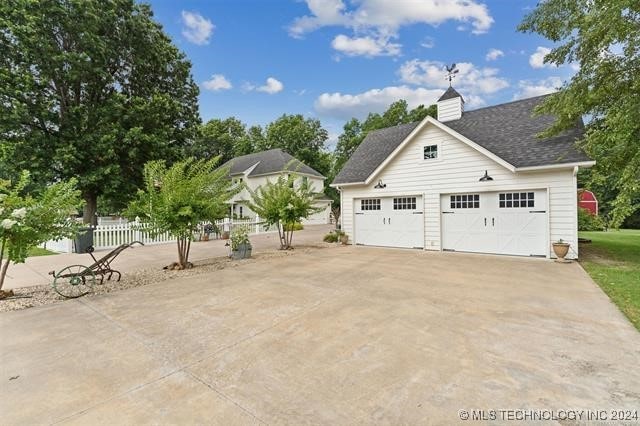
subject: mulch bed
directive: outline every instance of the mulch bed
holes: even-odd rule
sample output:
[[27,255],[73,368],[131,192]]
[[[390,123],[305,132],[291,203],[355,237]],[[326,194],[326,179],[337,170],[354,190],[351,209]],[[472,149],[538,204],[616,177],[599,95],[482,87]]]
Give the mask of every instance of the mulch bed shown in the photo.
[[[323,243],[318,245],[304,246],[299,246],[294,250],[284,251],[276,250],[257,253],[250,258],[237,261],[224,257],[212,258],[194,262],[194,268],[179,271],[158,269],[144,269],[123,273],[120,281],[109,281],[105,279],[102,285],[97,281],[93,288],[93,292],[82,297],[90,297],[127,289],[158,283],[176,278],[181,278],[210,273],[227,268],[262,261],[267,259],[284,257],[302,253],[308,253],[314,250],[335,246],[336,245]],[[13,289],[14,297],[0,300],[0,312],[19,310],[37,306],[63,302],[74,299],[66,299],[55,292],[50,283]]]

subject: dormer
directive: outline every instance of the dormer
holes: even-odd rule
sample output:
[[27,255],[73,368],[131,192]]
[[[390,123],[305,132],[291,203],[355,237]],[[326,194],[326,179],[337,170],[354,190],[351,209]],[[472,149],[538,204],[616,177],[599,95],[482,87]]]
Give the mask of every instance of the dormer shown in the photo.
[[464,109],[464,100],[458,92],[450,86],[441,97],[437,100],[437,118],[439,122],[444,122],[461,119]]

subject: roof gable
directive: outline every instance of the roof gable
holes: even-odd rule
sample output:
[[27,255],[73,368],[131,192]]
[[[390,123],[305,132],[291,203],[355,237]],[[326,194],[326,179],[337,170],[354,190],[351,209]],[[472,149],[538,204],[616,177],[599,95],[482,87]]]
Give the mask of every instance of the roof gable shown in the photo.
[[[430,117],[426,117],[423,121],[388,128],[369,133],[333,181],[333,185],[362,183],[371,179],[380,169],[384,167],[401,148],[402,144],[409,139],[423,126],[430,122],[514,172],[519,168],[542,166],[557,166],[591,160],[575,146],[575,142],[582,137],[584,128],[581,122],[576,124],[576,127],[551,138],[539,139],[536,135],[547,129],[554,121],[553,115],[533,116],[533,109],[544,100],[544,96],[508,103],[467,112],[458,120],[449,121],[444,124]],[[405,131],[393,130],[402,127]]]
[[230,168],[230,175],[235,175],[243,173],[250,169],[248,176],[250,177],[269,174],[275,174],[284,171],[289,171],[324,178],[324,176],[312,168],[303,163],[281,149],[274,149],[263,151],[234,158],[222,165]]

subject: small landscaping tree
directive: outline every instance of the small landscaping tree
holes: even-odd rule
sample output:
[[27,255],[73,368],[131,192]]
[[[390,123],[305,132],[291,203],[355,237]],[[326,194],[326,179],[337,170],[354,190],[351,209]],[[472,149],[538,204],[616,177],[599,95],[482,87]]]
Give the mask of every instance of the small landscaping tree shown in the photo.
[[34,196],[25,192],[31,180],[29,172],[23,171],[18,180],[13,185],[10,181],[0,180],[0,299],[4,294],[2,290],[9,263],[23,263],[28,255],[29,250],[47,241],[76,236],[80,224],[71,218],[71,214],[77,214],[78,210],[82,205],[80,193],[76,188],[76,180],[72,179],[68,181],[56,183],[45,188],[40,195]]
[[136,199],[129,204],[126,214],[129,218],[138,217],[141,221],[145,231],[154,236],[167,232],[177,239],[178,261],[166,267],[172,269],[183,269],[190,268],[189,255],[193,232],[200,222],[221,219],[228,211],[228,200],[242,188],[228,179],[229,168],[216,168],[219,157],[208,160],[197,160],[190,158],[176,163],[168,168],[163,161],[151,161],[144,166],[144,189],[139,190]]
[[283,174],[274,182],[269,181],[264,185],[260,186],[256,191],[249,190],[252,198],[249,208],[256,213],[270,226],[274,225],[278,228],[281,250],[292,249],[292,239],[296,224],[313,214],[321,211],[323,207],[315,207],[314,203],[320,194],[315,193],[307,180],[303,179],[298,183],[298,177],[294,172],[287,176]]

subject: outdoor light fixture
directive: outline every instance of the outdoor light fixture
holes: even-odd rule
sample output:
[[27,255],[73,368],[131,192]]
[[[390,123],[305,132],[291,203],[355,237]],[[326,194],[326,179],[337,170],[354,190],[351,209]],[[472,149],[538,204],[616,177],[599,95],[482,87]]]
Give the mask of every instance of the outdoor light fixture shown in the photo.
[[487,170],[485,170],[485,174],[479,180],[480,182],[493,181],[493,178],[489,176]]
[[386,188],[386,184],[383,183],[382,180],[379,180],[377,184],[374,187],[374,188],[379,189]]

